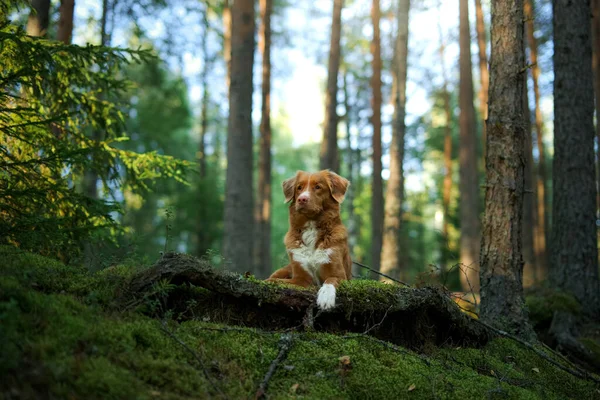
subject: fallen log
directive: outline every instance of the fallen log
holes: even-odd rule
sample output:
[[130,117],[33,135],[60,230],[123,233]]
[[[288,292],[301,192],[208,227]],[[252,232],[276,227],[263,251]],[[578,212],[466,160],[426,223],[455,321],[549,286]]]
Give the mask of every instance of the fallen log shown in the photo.
[[462,312],[444,291],[436,287],[408,288],[367,280],[357,279],[343,283],[338,290],[335,309],[323,312],[316,307],[316,288],[305,289],[297,287],[278,285],[216,269],[207,262],[185,254],[167,253],[152,267],[134,276],[122,290],[117,303],[122,308],[141,306],[157,296],[156,285],[160,282],[168,282],[174,289],[162,294],[161,302],[172,314],[181,319],[195,318],[234,325],[250,326],[268,330],[314,330],[335,333],[362,333],[397,344],[418,349],[424,349],[431,345],[482,346],[489,340],[490,333]]

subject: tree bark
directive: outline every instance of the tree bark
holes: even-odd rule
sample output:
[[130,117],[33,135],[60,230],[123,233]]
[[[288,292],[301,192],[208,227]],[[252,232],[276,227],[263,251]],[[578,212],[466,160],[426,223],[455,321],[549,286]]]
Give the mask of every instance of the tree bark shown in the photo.
[[[580,301],[584,312],[591,317],[600,317],[600,287],[598,273],[596,213],[596,190],[593,117],[594,107],[590,18],[589,2],[574,2],[566,0],[553,0],[554,56],[554,108],[555,116],[554,145],[555,153],[553,163],[554,178],[553,187],[553,212],[551,281],[553,285],[571,294]],[[577,55],[578,62],[573,62],[573,55]]]
[[330,50],[328,64],[328,71],[327,86],[325,102],[325,109],[324,134],[321,146],[320,165],[321,169],[331,169],[332,171],[339,172],[339,164],[337,138],[337,131],[338,117],[336,109],[337,107],[338,75],[340,63],[341,12],[343,7],[343,0],[334,0],[333,5],[332,28],[330,40]]
[[[596,139],[599,149],[596,154],[597,182],[597,189],[600,194],[600,111],[600,31],[600,0],[591,0],[592,24],[592,38],[593,52],[592,50],[593,60],[594,82],[596,106]],[[600,196],[597,195],[597,215],[600,215]]]
[[237,271],[252,270],[254,225],[252,178],[253,162],[252,119],[253,67],[255,42],[254,37],[254,0],[236,0],[232,8],[231,63],[231,79],[229,91],[229,112],[227,146],[227,159],[226,188],[224,210],[224,227],[223,252],[226,262]]
[[525,136],[524,144],[525,150],[524,184],[523,203],[522,235],[523,247],[523,258],[524,262],[523,273],[523,287],[526,288],[532,286],[537,283],[537,279],[535,259],[534,232],[533,228],[535,224],[533,180],[533,162],[531,124],[527,80],[526,72],[523,76],[523,105]]
[[62,42],[66,44],[70,44],[72,40],[73,24],[73,19],[75,3],[75,0],[62,0],[61,3],[59,12],[60,14],[58,25],[57,39]]
[[255,270],[258,277],[267,278],[272,273],[271,256],[271,202],[272,198],[271,171],[271,133],[270,110],[271,75],[271,30],[272,0],[259,0],[261,22],[262,22],[259,34],[259,48],[262,55],[262,98],[260,132],[259,169],[258,178],[258,200],[256,210],[257,233],[255,237],[257,242],[255,250]]
[[480,85],[479,96],[481,117],[483,121],[482,126],[482,140],[484,144],[483,149],[483,156],[485,159],[486,127],[486,122],[488,111],[488,103],[489,77],[487,51],[487,37],[483,10],[481,0],[475,0],[476,20],[476,27],[479,55]]
[[40,37],[45,36],[48,30],[49,22],[50,0],[31,0],[31,11],[29,15],[26,30],[27,34],[31,36]]
[[381,258],[381,273],[406,279],[405,272],[402,265],[401,238],[402,207],[404,191],[403,161],[404,155],[405,133],[406,94],[409,23],[410,0],[398,0],[397,28],[398,30],[394,50],[393,85],[394,89],[393,94],[394,112],[392,130],[392,140],[390,150],[390,174],[385,195],[384,223],[382,253]]
[[523,93],[525,60],[523,43],[523,0],[512,2],[492,0],[491,59],[490,74],[489,111],[487,123],[487,138],[485,210],[481,246],[481,307],[480,318],[495,327],[510,332],[528,340],[533,339],[535,334],[529,323],[524,303],[522,284],[523,262],[521,250],[525,158],[525,141],[526,137]]
[[546,279],[548,267],[547,249],[549,222],[549,215],[548,211],[549,203],[549,194],[546,183],[548,179],[546,170],[545,149],[543,141],[544,129],[544,125],[540,102],[541,98],[539,87],[539,78],[541,71],[537,58],[537,41],[534,35],[535,28],[534,23],[534,15],[533,0],[524,0],[524,6],[527,40],[530,51],[531,72],[533,84],[535,104],[535,123],[536,139],[538,151],[538,158],[536,182],[536,190],[537,216],[535,220],[536,223],[534,229],[535,241],[536,275],[538,280],[542,281]]
[[468,0],[460,0],[459,14],[460,18],[460,32],[459,39],[460,55],[459,59],[460,69],[460,87],[459,92],[460,114],[459,122],[460,130],[459,174],[460,178],[459,187],[461,195],[460,200],[460,224],[461,228],[460,247],[460,261],[462,270],[460,276],[463,291],[479,293],[479,255],[480,227],[479,212],[480,208],[479,201],[479,186],[477,166],[477,140],[474,107],[471,55],[470,47],[471,43],[468,8]]
[[[379,270],[381,257],[383,226],[383,198],[382,161],[381,122],[381,106],[382,102],[381,83],[381,71],[382,67],[381,54],[380,31],[380,20],[381,16],[379,0],[372,0],[371,16],[373,31],[373,36],[371,44],[372,66],[371,86],[372,94],[371,102],[372,110],[372,119],[371,121],[373,129],[372,142],[372,168],[371,221],[372,226],[371,249],[371,260],[372,268]],[[373,276],[374,280],[379,276]]]

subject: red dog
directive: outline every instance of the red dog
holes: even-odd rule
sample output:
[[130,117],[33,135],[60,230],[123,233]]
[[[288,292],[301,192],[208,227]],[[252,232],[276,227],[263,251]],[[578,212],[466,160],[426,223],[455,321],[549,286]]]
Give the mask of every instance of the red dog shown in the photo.
[[317,304],[321,309],[329,309],[335,307],[336,289],[341,281],[351,279],[351,260],[347,240],[347,232],[340,219],[340,205],[343,201],[350,181],[330,171],[324,170],[316,173],[297,172],[296,176],[286,180],[282,184],[286,203],[291,201],[289,209],[289,229],[284,240],[290,261],[287,266],[278,270],[271,275],[268,281],[282,282],[307,287],[311,285],[322,285],[318,293]]

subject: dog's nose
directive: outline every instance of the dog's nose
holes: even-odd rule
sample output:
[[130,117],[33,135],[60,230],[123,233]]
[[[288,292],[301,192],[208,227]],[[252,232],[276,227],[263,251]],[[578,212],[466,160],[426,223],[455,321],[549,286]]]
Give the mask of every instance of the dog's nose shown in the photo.
[[299,197],[298,199],[298,203],[301,204],[306,204],[308,202],[308,198],[306,197]]

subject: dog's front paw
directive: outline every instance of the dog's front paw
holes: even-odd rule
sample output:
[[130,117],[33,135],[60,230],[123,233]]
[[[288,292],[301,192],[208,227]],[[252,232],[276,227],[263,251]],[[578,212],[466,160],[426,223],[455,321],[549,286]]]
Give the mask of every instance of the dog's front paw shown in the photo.
[[318,293],[317,300],[317,305],[323,310],[327,310],[331,309],[335,306],[336,294],[336,289],[334,285],[330,284],[323,284]]

